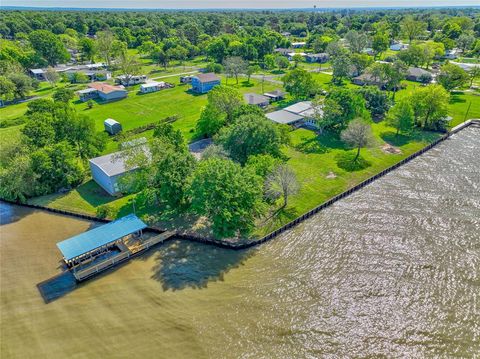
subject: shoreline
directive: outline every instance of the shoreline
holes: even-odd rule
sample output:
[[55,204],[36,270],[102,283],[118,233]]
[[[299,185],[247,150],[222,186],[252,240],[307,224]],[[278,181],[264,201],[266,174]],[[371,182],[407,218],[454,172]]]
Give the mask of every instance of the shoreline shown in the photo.
[[[433,148],[447,139],[451,136],[472,125],[480,126],[480,119],[470,119],[454,127],[448,132],[433,142],[391,166],[324,202],[314,208],[277,229],[260,238],[254,239],[249,239],[244,242],[233,242],[223,239],[217,239],[195,235],[185,232],[178,232],[169,240],[178,239],[212,245],[223,248],[238,250],[245,249],[259,245],[268,241],[276,237],[280,234],[311,217],[315,214],[373,182]],[[0,201],[11,204],[46,211],[57,214],[74,217],[86,220],[107,223],[112,220],[90,215],[43,206],[25,203],[25,204],[0,199]],[[149,226],[145,230],[155,233],[163,233],[165,230],[155,226]]]

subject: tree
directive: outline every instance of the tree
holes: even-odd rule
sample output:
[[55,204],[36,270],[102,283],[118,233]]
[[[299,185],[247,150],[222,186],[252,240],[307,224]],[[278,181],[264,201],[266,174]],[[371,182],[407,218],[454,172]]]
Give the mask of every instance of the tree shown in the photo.
[[255,155],[249,156],[245,167],[251,170],[259,176],[266,179],[268,175],[272,173],[274,169],[277,166],[281,164],[281,160],[268,154],[264,154],[260,155]]
[[29,92],[33,90],[35,84],[33,80],[28,76],[22,73],[13,73],[8,76],[9,80],[15,85],[14,95],[15,99],[25,99]]
[[166,69],[168,65],[169,59],[168,55],[163,50],[160,46],[156,46],[150,54],[151,59],[157,64],[159,65],[163,65],[165,69]]
[[95,41],[87,37],[85,37],[81,39],[79,43],[80,49],[82,56],[83,61],[89,61],[93,63],[97,52],[97,47]]
[[35,195],[43,195],[52,193],[64,188],[71,188],[80,184],[84,178],[84,169],[80,162],[75,158],[75,154],[70,145],[66,142],[59,142],[61,143],[52,144],[42,148],[38,149],[31,154],[32,170],[35,174]]
[[385,33],[378,33],[374,35],[372,43],[372,49],[373,49],[375,53],[375,57],[384,52],[388,49],[390,41],[387,34]]
[[281,196],[283,200],[282,208],[286,207],[288,203],[288,198],[292,195],[296,194],[300,188],[295,172],[286,164],[283,164],[276,167],[267,178],[266,184],[267,192],[266,190],[267,195],[270,199],[275,200]]
[[10,101],[14,99],[15,95],[15,89],[16,91],[15,85],[10,79],[4,76],[0,76],[0,99],[3,101]]
[[222,39],[218,38],[210,42],[206,49],[206,54],[207,52],[208,57],[212,58],[218,63],[222,63],[227,53],[227,48],[224,41]]
[[246,71],[247,79],[247,83],[250,83],[250,79],[252,74],[256,74],[254,73],[261,71],[260,66],[256,65],[251,65],[249,66],[248,66]]
[[405,63],[397,59],[392,65],[387,65],[383,67],[383,78],[386,82],[385,85],[388,90],[393,91],[392,99],[395,100],[395,95],[401,83],[401,81],[405,79],[408,69]]
[[292,59],[294,63],[294,67],[297,68],[299,63],[303,62],[304,59],[303,58],[300,54],[296,54],[294,55],[293,55]]
[[208,103],[203,109],[201,113],[200,118],[196,125],[196,131],[199,136],[206,137],[211,137],[216,134],[225,125],[226,121],[226,113],[222,112],[212,104]]
[[350,74],[351,62],[348,56],[346,55],[339,55],[341,56],[334,57],[331,62],[333,71],[333,77],[332,82],[336,84],[341,84],[342,80],[345,78],[349,77]]
[[333,38],[329,36],[325,35],[321,35],[323,36],[317,36],[314,40],[312,44],[313,49],[315,53],[318,53],[325,52],[326,48],[329,43],[333,41]]
[[114,42],[114,37],[112,32],[108,30],[104,31],[101,31],[97,32],[97,45],[98,51],[100,55],[105,61],[108,67],[110,67],[112,58],[112,53]]
[[74,98],[74,94],[73,90],[65,88],[61,88],[61,89],[56,90],[52,96],[55,102],[59,102],[68,103]]
[[215,86],[208,94],[208,103],[212,105],[219,113],[225,114],[227,122],[232,123],[236,109],[240,107],[243,103],[242,97],[239,92],[235,89],[230,87],[222,86]]
[[65,47],[59,38],[55,35],[49,31],[45,30],[35,30],[29,34],[29,39],[32,46],[39,56],[45,59],[48,64],[54,66],[58,63],[64,62],[68,60],[70,56]]
[[362,32],[362,33],[358,32],[354,30],[350,30],[345,36],[345,38],[349,45],[350,50],[354,53],[359,53],[366,47],[368,42],[368,38],[366,34]]
[[220,64],[213,62],[211,62],[206,65],[205,70],[208,72],[212,72],[218,74],[222,73],[224,70],[223,66]]
[[282,138],[278,129],[275,124],[268,120],[264,116],[252,115],[243,115],[234,124],[221,130],[217,140],[230,154],[231,158],[243,164],[245,164],[249,156],[261,154],[269,154],[275,157],[281,156],[280,148],[282,144]]
[[[276,62],[276,58],[274,55],[270,54],[269,54],[264,57],[264,61],[263,63],[265,68],[268,70],[274,69],[277,65]],[[288,68],[288,65],[287,66]]]
[[186,151],[186,147],[185,144],[184,139],[180,131],[173,128],[172,124],[167,122],[161,122],[157,124],[154,130],[153,137],[157,139],[165,144],[169,145],[177,151]]
[[397,136],[400,132],[407,133],[412,130],[414,123],[414,112],[411,104],[408,99],[403,99],[398,102],[388,111],[387,118],[387,123],[391,126],[397,129]]
[[375,86],[366,86],[359,89],[359,91],[365,100],[367,111],[368,109],[373,116],[378,118],[383,116],[389,107],[389,102],[388,97],[386,93]]
[[472,87],[475,80],[475,79],[480,77],[480,66],[476,65],[478,66],[473,66],[468,73],[468,75],[470,79],[469,87]]
[[277,56],[275,59],[275,63],[278,68],[281,69],[285,69],[289,67],[290,63],[286,57],[284,56]]
[[69,78],[72,84],[85,83],[89,82],[89,78],[88,77],[85,73],[81,72],[75,72],[71,74]]
[[158,186],[157,190],[158,198],[173,208],[179,209],[185,206],[188,201],[187,193],[190,185],[190,176],[193,172],[196,165],[196,161],[192,155],[187,151],[179,152],[167,149],[153,165],[155,173],[155,180]]
[[56,70],[51,67],[48,67],[44,74],[45,78],[50,84],[53,87],[55,87],[57,82],[60,80],[60,76]]
[[[366,54],[361,54],[355,53],[350,55],[350,62],[355,68],[355,77],[363,73],[365,69],[369,67],[373,62],[373,58]],[[348,59],[343,59],[341,63],[336,63],[337,69],[337,77],[340,76],[340,78],[347,77],[350,73],[350,68]]]
[[472,44],[473,45],[475,41],[475,37],[473,35],[469,34],[461,34],[456,41],[457,45],[462,51],[466,51],[472,48]]
[[347,88],[333,88],[327,96],[323,108],[323,115],[320,122],[321,127],[329,129],[336,132],[340,131],[346,127],[351,120],[357,117],[368,118],[368,111],[366,110],[365,101],[359,93]]
[[406,17],[405,17],[401,24],[401,29],[405,36],[409,39],[409,43],[411,44],[414,39],[418,38],[418,36],[422,34],[426,29],[426,24],[420,21],[415,20],[412,16],[408,16]]
[[214,235],[221,237],[227,237],[247,233],[253,228],[255,218],[263,207],[261,202],[262,194],[262,182],[261,177],[231,161],[217,158],[211,158],[199,163],[197,168],[193,174],[193,178],[190,190],[192,201],[192,211],[205,216],[211,221]]
[[125,85],[129,87],[132,77],[140,73],[141,66],[136,56],[130,55],[125,51],[119,58],[117,63],[124,77]]
[[467,73],[460,67],[456,65],[448,63],[442,66],[440,74],[437,77],[437,82],[443,86],[447,91],[451,91],[455,88],[463,87],[468,82],[469,78]]
[[283,76],[282,80],[284,84],[285,89],[293,96],[298,99],[308,98],[314,95],[318,91],[318,87],[315,81],[310,73],[304,69],[300,68],[296,68]]
[[236,81],[236,84],[238,84],[238,76],[241,74],[245,73],[247,70],[248,63],[240,57],[238,56],[231,56],[226,58],[225,59],[223,65],[227,76],[235,77]]
[[352,147],[357,148],[357,152],[355,157],[353,161],[357,161],[358,157],[360,156],[360,152],[361,148],[367,146],[371,141],[372,136],[371,131],[371,126],[363,121],[358,119],[356,119],[349,123],[348,127],[341,133],[341,139],[348,145]]
[[422,128],[436,130],[443,129],[445,125],[445,118],[447,115],[450,97],[448,92],[441,86],[436,84],[433,84],[423,87],[415,89],[410,98],[410,103],[412,104],[416,121]]

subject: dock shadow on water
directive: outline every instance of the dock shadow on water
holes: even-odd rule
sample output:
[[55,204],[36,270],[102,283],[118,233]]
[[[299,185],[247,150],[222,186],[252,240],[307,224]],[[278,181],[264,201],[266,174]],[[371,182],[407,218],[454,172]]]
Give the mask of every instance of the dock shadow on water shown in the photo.
[[76,289],[77,285],[75,278],[71,272],[67,270],[41,283],[37,284],[37,287],[42,297],[46,304],[60,298]]
[[256,249],[236,250],[221,248],[194,242],[176,240],[167,243],[158,250],[151,253],[155,256],[155,264],[153,268],[153,273],[151,278],[160,282],[164,290],[181,290],[187,288],[194,288],[199,289],[207,287],[208,283],[214,281],[224,281],[224,276],[227,272],[244,264],[247,259],[255,253]]

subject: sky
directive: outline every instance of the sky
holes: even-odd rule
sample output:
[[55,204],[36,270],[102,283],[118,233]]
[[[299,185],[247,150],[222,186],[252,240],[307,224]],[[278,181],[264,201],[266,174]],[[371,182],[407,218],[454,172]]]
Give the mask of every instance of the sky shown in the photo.
[[93,8],[143,8],[166,9],[194,9],[219,8],[311,8],[315,5],[320,8],[363,7],[418,7],[441,6],[463,6],[461,5],[480,6],[480,0],[424,0],[420,1],[404,0],[319,0],[314,1],[308,0],[211,0],[95,0],[0,0],[1,6],[47,7]]

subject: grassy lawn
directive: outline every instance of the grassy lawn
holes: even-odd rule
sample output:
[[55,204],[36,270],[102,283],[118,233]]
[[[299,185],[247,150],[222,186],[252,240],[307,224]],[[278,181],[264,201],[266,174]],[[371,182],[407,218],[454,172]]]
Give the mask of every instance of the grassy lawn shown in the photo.
[[[262,222],[256,232],[257,235],[263,235],[290,221],[337,194],[342,192],[369,177],[379,172],[420,149],[440,135],[421,131],[414,133],[410,136],[395,136],[395,130],[381,122],[372,124],[375,143],[370,147],[361,151],[361,158],[370,164],[366,168],[353,171],[342,163],[352,164],[351,158],[355,155],[355,150],[348,149],[336,135],[326,134],[318,136],[312,131],[304,129],[297,129],[291,133],[292,145],[284,149],[284,153],[289,157],[288,163],[295,171],[301,187],[299,193],[291,197],[288,206],[283,209],[274,208],[276,215]],[[393,154],[383,151],[382,147],[387,142],[401,150],[400,154]]]

